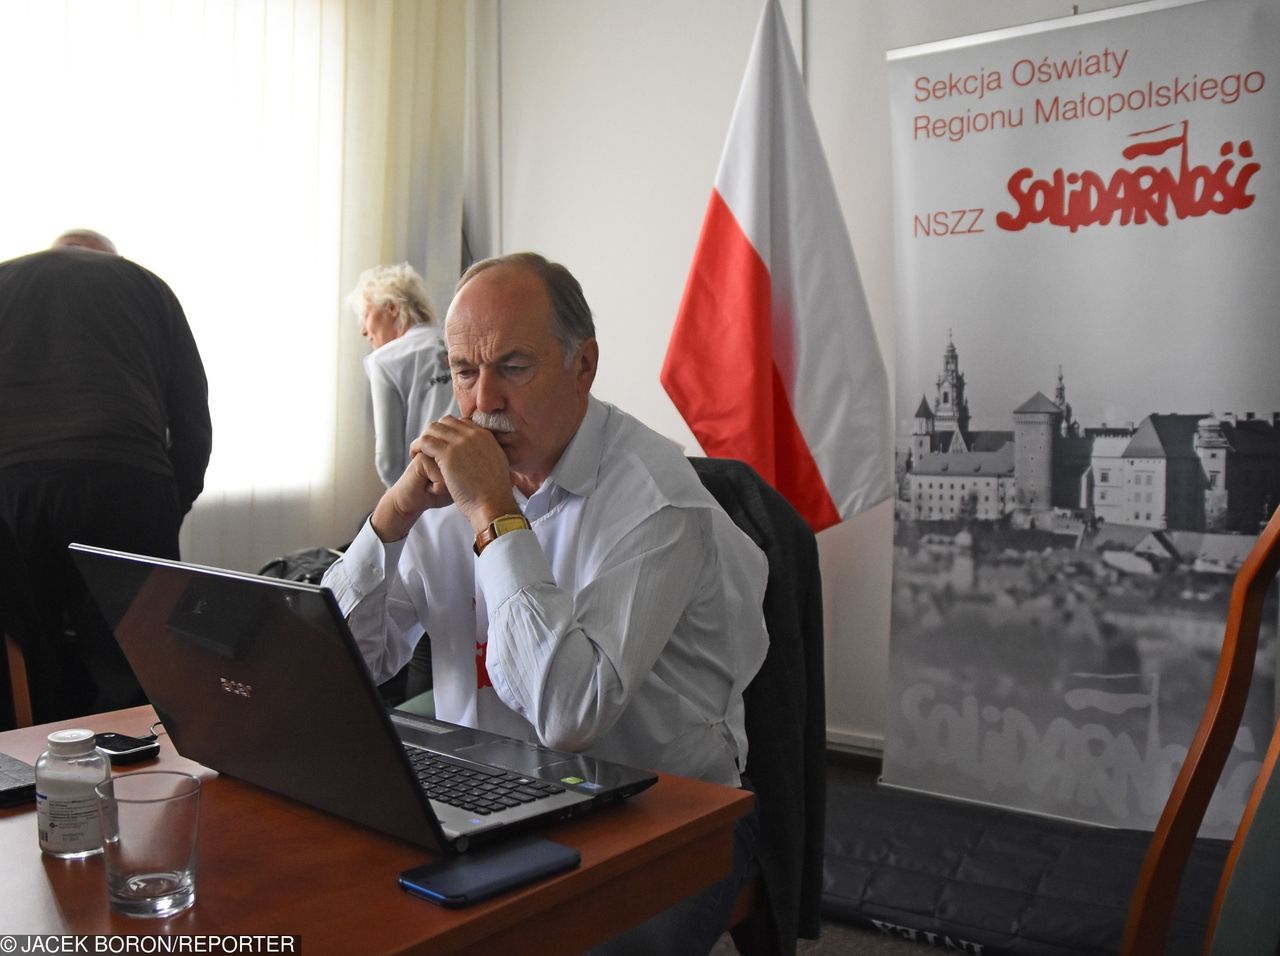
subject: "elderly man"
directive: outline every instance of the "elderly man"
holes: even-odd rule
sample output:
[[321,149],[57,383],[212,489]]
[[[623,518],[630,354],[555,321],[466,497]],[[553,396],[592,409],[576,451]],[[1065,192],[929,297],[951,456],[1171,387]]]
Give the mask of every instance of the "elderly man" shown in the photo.
[[[461,279],[446,321],[449,361],[461,415],[434,422],[412,446],[412,459],[402,476],[388,489],[348,551],[324,579],[338,597],[376,680],[388,678],[407,660],[425,627],[433,644],[436,712],[441,718],[649,768],[737,786],[747,756],[741,692],[760,666],[768,646],[761,609],[767,571],[764,558],[715,503],[677,447],[633,418],[590,395],[599,355],[591,314],[576,280],[564,267],[527,252],[476,263]],[[699,907],[702,926],[690,912],[674,913],[636,951],[705,953],[720,932],[737,883],[730,880]]]

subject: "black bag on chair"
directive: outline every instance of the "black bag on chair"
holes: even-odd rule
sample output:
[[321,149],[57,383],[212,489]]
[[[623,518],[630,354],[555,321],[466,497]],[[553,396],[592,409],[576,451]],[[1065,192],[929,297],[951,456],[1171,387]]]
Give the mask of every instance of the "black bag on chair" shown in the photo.
[[341,550],[319,547],[295,550],[271,560],[257,571],[260,575],[313,584],[319,584],[325,572],[342,554]]
[[[317,547],[295,550],[271,560],[257,572],[261,575],[312,584],[319,584],[327,570],[345,551],[346,546],[340,549]],[[418,693],[431,688],[430,655],[429,640],[420,641],[421,653],[414,654],[417,659],[426,663],[409,663],[397,674],[379,686],[379,692],[387,706],[395,706]],[[414,677],[409,676],[411,671],[415,671]],[[425,670],[425,679],[420,675]]]

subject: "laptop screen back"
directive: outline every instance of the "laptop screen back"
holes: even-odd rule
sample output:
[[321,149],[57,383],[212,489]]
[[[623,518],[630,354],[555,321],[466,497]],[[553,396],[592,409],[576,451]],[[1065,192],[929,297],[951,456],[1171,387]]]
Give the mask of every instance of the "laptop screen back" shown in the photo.
[[179,753],[208,767],[432,849],[449,850],[428,802],[412,779],[408,763],[376,689],[330,593],[317,586],[193,566],[72,545],[73,557]]

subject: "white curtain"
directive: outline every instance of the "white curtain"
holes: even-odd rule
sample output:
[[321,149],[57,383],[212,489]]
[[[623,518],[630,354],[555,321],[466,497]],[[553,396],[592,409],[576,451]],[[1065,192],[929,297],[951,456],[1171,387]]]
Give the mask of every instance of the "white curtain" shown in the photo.
[[6,147],[0,160],[0,260],[41,248],[66,227],[87,226],[109,234],[123,254],[163,276],[183,302],[207,367],[214,424],[214,450],[204,492],[183,527],[183,557],[204,564],[253,570],[274,555],[302,546],[339,544],[349,539],[381,489],[372,466],[371,421],[361,358],[367,349],[343,300],[363,267],[408,260],[424,274],[442,315],[461,261],[462,127],[467,19],[464,0],[65,0],[0,0],[0,89],[6,90]]
[[466,7],[467,57],[465,68],[465,108],[463,137],[463,218],[464,254],[469,262],[499,254],[503,251],[501,228],[502,191],[501,168],[502,145],[501,132],[501,11],[498,0],[470,0]]

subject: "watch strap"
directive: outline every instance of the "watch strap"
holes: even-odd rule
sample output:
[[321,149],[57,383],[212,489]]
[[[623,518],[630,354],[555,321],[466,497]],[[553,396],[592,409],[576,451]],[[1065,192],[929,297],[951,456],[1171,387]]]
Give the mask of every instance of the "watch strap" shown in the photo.
[[492,521],[476,535],[473,550],[477,556],[493,541],[500,536],[509,532],[522,529],[530,529],[531,525],[525,516],[519,513],[500,515]]

